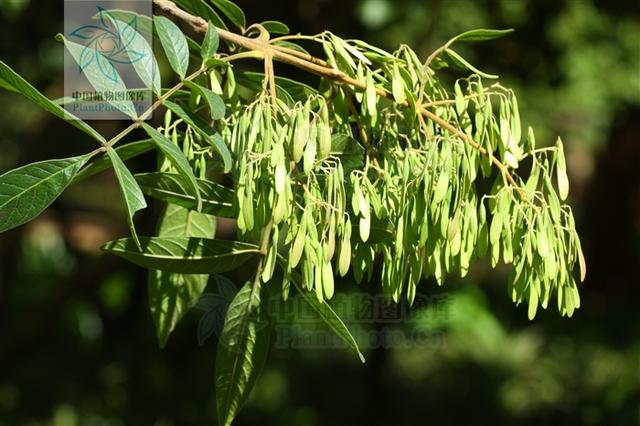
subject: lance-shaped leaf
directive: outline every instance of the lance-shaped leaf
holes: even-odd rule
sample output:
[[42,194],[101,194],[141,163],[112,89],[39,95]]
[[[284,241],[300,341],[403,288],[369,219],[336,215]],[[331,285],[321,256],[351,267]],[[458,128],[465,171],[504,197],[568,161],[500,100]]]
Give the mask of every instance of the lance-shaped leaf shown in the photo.
[[215,27],[211,21],[209,21],[206,33],[201,46],[201,56],[203,60],[211,59],[217,51],[219,47],[219,36],[217,31]]
[[[121,160],[125,161],[152,150],[156,147],[156,145],[153,140],[149,139],[132,142],[115,148],[116,151]],[[111,167],[112,167],[112,162],[107,153],[95,160],[77,174],[73,180],[73,184],[101,172]]]
[[165,101],[164,105],[175,113],[190,126],[200,134],[219,153],[223,161],[225,174],[231,170],[232,161],[231,154],[227,146],[224,142],[221,136],[199,117],[197,115],[187,112],[180,106],[170,101]]
[[228,0],[210,0],[234,25],[243,30],[246,26],[246,21],[245,16],[241,8],[232,2]]
[[[156,199],[181,206],[190,210],[197,210],[197,203],[196,198],[192,195],[188,189],[188,184],[182,175],[171,173],[146,173],[135,175],[135,178],[144,194]],[[197,179],[197,183],[201,195],[202,203],[201,212],[227,218],[235,218],[236,214],[233,205],[235,195],[233,190],[219,184],[209,181],[201,179]]]
[[[149,271],[148,286],[150,310],[155,323],[160,347],[164,347],[171,333],[177,324],[196,303],[206,287],[209,275],[179,274],[153,270]],[[215,220],[212,216],[190,211],[182,207],[172,204],[168,204],[162,214],[157,234],[161,237],[213,237],[215,230]]]
[[261,23],[262,27],[263,27],[272,34],[281,34],[285,35],[290,33],[290,29],[287,25],[283,23],[278,21],[269,20]]
[[342,320],[326,301],[320,303],[315,296],[315,295],[300,287],[299,280],[295,279],[292,282],[304,299],[319,316],[327,326],[351,348],[357,355],[361,362],[365,363],[365,359],[359,348],[357,342],[347,327]]
[[[361,362],[365,363],[365,359],[359,348],[358,343],[342,320],[327,302],[319,302],[314,294],[302,287],[302,278],[298,272],[293,270],[291,274],[291,281],[304,299],[330,329],[339,337],[343,340],[345,344],[353,350],[358,356]],[[287,262],[282,256],[278,255],[278,262],[285,271],[287,267]]]
[[491,29],[475,29],[468,31],[464,32],[453,38],[454,41],[464,41],[469,42],[482,41],[486,41],[495,39],[503,37],[515,31],[512,29],[499,30]]
[[132,65],[144,84],[156,94],[160,97],[161,91],[160,75],[158,66],[151,47],[147,41],[137,30],[138,17],[134,16],[128,20],[122,20],[122,16],[114,15],[108,11],[103,12],[113,24],[123,41],[128,40],[124,48],[129,57]]
[[199,94],[207,104],[209,108],[210,112],[211,119],[216,120],[224,118],[225,114],[225,106],[224,102],[221,97],[209,89],[198,84],[189,81],[184,84]]
[[127,218],[130,229],[135,245],[140,249],[140,243],[134,226],[133,217],[137,211],[144,209],[147,205],[143,194],[131,173],[126,167],[114,149],[109,146],[107,153],[112,163],[117,180],[124,198],[127,211]]
[[[70,41],[59,33],[55,38],[62,41],[69,52],[80,67],[80,71],[87,79],[93,88],[100,93],[127,94],[127,88],[117,70],[110,60],[100,52],[88,45],[86,46]],[[137,118],[137,114],[133,102],[127,98],[122,100],[116,100],[117,96],[105,100],[110,104],[133,119]]]
[[161,43],[170,65],[173,70],[179,75],[181,79],[184,79],[189,65],[189,50],[186,38],[178,26],[168,19],[162,16],[154,16],[154,25]]
[[245,284],[236,295],[228,308],[222,333],[219,340],[216,357],[215,381],[216,387],[216,402],[219,424],[226,426],[231,425],[237,413],[247,398],[254,384],[259,372],[267,357],[271,329],[261,310],[261,281],[257,279]]
[[447,63],[455,68],[462,70],[468,70],[483,77],[490,79],[495,79],[499,77],[496,75],[490,74],[483,72],[472,65],[456,52],[453,50],[448,48],[443,51],[443,58]]
[[153,34],[152,17],[129,10],[119,9],[108,9],[110,10],[100,9],[93,17],[93,19],[100,19],[107,16],[122,22],[129,23],[135,19],[135,26],[138,32],[145,36],[152,36]]
[[76,174],[89,158],[87,155],[63,159],[49,160],[26,165],[8,172],[0,176],[0,233],[11,229],[31,220],[37,216],[55,200],[71,182]]
[[115,254],[141,267],[184,274],[209,274],[225,272],[236,269],[259,252],[257,246],[247,243],[232,241],[200,238],[174,237],[161,238],[157,237],[140,237],[141,251],[138,250],[132,238],[126,238],[112,241],[103,246],[104,250]]
[[222,20],[219,15],[206,1],[202,0],[175,0],[175,3],[179,5],[180,7],[193,14],[201,17],[205,19],[214,23],[217,28],[227,29],[226,24]]
[[202,202],[200,193],[196,178],[190,165],[187,159],[182,151],[166,137],[155,129],[145,123],[142,123],[142,127],[147,133],[156,143],[160,149],[170,162],[181,175],[185,177],[188,184],[189,192],[195,197],[197,206],[196,210],[200,211]]
[[106,142],[105,138],[86,123],[68,112],[58,105],[47,98],[2,61],[0,61],[0,87],[16,92],[28,98],[46,110],[76,127],[102,143]]

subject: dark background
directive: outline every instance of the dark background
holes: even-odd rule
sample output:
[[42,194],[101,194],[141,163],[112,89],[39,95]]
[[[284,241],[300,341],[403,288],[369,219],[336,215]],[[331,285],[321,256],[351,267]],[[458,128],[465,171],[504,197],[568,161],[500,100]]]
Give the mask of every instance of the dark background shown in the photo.
[[[526,306],[514,307],[506,294],[506,268],[491,271],[483,263],[476,265],[466,280],[451,279],[441,288],[429,280],[418,289],[428,302],[401,315],[402,321],[357,321],[351,326],[369,336],[405,336],[409,339],[366,350],[367,363],[363,365],[344,348],[273,349],[261,379],[236,424],[241,425],[446,425],[471,424],[640,425],[640,185],[640,13],[637,1],[435,0],[430,1],[388,0],[299,0],[295,1],[241,2],[250,23],[274,18],[288,23],[294,32],[313,34],[328,29],[346,38],[360,38],[390,50],[406,42],[424,57],[453,35],[472,28],[516,28],[515,34],[495,42],[461,47],[461,52],[481,69],[501,75],[503,84],[516,89],[525,125],[534,125],[539,143],[553,143],[557,134],[564,138],[572,187],[569,201],[574,210],[589,268],[587,280],[580,286],[582,306],[571,319],[561,318],[553,305],[530,322],[526,318]],[[99,252],[99,244],[127,233],[125,218],[112,172],[106,172],[70,189],[37,221],[0,235],[0,425],[215,425],[214,384],[215,338],[198,346],[197,329],[202,312],[195,310],[176,329],[166,348],[159,349],[147,305],[146,272]],[[62,95],[62,48],[52,37],[63,28],[63,2],[14,0],[0,2],[0,57],[51,98]],[[15,94],[0,93],[0,173],[25,163],[86,152],[94,147],[86,136]],[[342,282],[344,306],[353,306],[362,294],[375,294],[375,287]],[[140,234],[152,233],[157,209],[153,207],[136,216]],[[123,122],[103,122],[96,127],[108,137],[123,128]],[[155,160],[150,155],[129,163],[134,170],[149,170]],[[275,71],[297,76],[294,71],[278,64]]]

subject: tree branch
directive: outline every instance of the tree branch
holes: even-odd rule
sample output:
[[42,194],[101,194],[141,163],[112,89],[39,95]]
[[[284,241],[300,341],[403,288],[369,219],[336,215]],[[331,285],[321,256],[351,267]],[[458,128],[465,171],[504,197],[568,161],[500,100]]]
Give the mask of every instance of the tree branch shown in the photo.
[[[331,67],[323,60],[306,55],[294,54],[289,50],[276,46],[267,41],[243,36],[217,27],[220,38],[238,46],[253,51],[261,51],[265,56],[293,66],[300,69],[331,80],[339,84],[348,85],[359,91],[366,91],[366,83],[353,78],[341,71]],[[511,186],[517,190],[520,197],[526,200],[526,193],[518,185],[505,164],[489,153],[471,137],[458,129],[454,125],[425,108],[421,103],[415,107],[422,116],[433,121],[437,125],[475,148],[483,155],[490,156],[492,162]],[[209,25],[203,18],[192,15],[176,6],[174,2],[169,0],[153,0],[154,4],[165,14],[185,22],[197,32],[205,34]],[[376,88],[376,95],[393,100],[393,95],[380,88]],[[410,106],[407,100],[402,105],[406,107]]]

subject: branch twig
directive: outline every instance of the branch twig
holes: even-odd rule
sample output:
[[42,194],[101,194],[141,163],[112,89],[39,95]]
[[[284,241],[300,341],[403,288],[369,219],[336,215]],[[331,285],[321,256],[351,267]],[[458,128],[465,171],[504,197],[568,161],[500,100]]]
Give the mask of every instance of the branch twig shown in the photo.
[[[294,54],[288,49],[273,45],[267,41],[246,37],[217,27],[220,38],[245,49],[263,52],[265,57],[271,58],[322,77],[330,79],[339,84],[351,86],[357,91],[366,91],[366,83],[353,78],[341,71],[329,66],[326,62],[308,55]],[[492,162],[498,169],[502,175],[518,192],[522,199],[526,199],[526,194],[518,185],[505,164],[489,153],[470,136],[458,130],[454,125],[443,119],[419,104],[415,109],[424,117],[431,120],[440,127],[450,132],[453,136],[458,137],[476,149],[483,155],[490,156]],[[169,0],[153,0],[153,2],[163,13],[185,22],[197,32],[205,34],[209,24],[202,18],[192,15],[176,6],[174,2]],[[380,88],[376,88],[376,95],[394,100],[391,94]],[[402,105],[409,107],[409,103],[405,101]]]

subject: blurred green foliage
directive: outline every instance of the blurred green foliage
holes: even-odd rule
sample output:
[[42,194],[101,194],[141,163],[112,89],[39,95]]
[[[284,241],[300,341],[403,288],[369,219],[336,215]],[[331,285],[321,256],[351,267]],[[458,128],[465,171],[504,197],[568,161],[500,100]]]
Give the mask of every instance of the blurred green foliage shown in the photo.
[[[440,296],[439,302],[411,310],[405,322],[351,322],[364,340],[370,333],[428,337],[419,342],[369,348],[365,367],[343,349],[272,349],[272,357],[237,424],[320,425],[516,424],[611,425],[640,425],[640,313],[636,303],[640,294],[635,266],[640,258],[640,180],[637,175],[640,98],[640,15],[636,1],[420,0],[300,1],[239,2],[252,20],[281,19],[295,31],[313,33],[328,29],[390,48],[406,42],[425,55],[455,34],[476,27],[517,29],[513,36],[467,49],[463,54],[482,69],[498,74],[518,94],[524,122],[536,128],[540,143],[552,143],[560,133],[569,152],[569,172],[577,183],[573,200],[587,251],[590,273],[582,289],[584,305],[570,321],[549,310],[541,313],[533,323],[526,320],[526,308],[513,308],[504,291],[505,271],[493,274],[481,264],[470,274],[475,280],[448,283],[443,289],[428,281],[420,290],[428,296]],[[197,343],[197,324],[202,313],[194,310],[162,351],[158,348],[147,306],[145,273],[90,250],[109,236],[122,234],[123,218],[110,201],[118,194],[110,172],[93,178],[61,199],[42,220],[0,236],[0,425],[214,425],[213,372],[216,339],[209,339],[201,348]],[[62,5],[56,2],[0,1],[0,56],[53,99],[61,93],[62,49],[52,39],[62,26]],[[89,142],[72,129],[47,116],[14,94],[0,92],[0,172],[27,162],[74,153]],[[369,286],[340,283],[352,295],[376,291]],[[100,123],[101,132],[117,133],[118,123]],[[142,229],[153,221],[141,218]],[[138,166],[155,160],[143,157]]]

